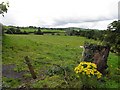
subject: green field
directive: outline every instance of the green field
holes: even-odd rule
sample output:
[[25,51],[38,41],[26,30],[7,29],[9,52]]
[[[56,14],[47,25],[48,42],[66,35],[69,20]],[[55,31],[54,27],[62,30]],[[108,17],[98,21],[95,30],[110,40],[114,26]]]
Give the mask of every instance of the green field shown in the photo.
[[[82,55],[82,50],[79,46],[83,46],[85,41],[92,43],[100,43],[100,42],[89,39],[83,38],[85,37],[71,36],[65,36],[47,35],[7,35],[3,36],[3,49],[2,62],[4,66],[4,68],[8,67],[8,69],[10,65],[13,66],[12,70],[16,75],[6,76],[3,75],[3,83],[4,87],[8,87],[17,88],[21,86],[29,87],[34,88],[81,88],[81,84],[80,81],[74,78],[75,73],[74,71],[75,65],[76,67],[79,63]],[[118,65],[118,56],[113,53],[110,53],[108,60],[108,69],[109,73],[108,76],[103,77],[104,81],[104,82],[101,83],[99,87],[104,88],[118,88],[118,83],[120,76]],[[27,66],[24,59],[25,56],[29,56],[29,57],[34,68],[35,72],[37,76],[37,79],[32,79]],[[64,79],[64,72],[58,67],[54,65],[59,65],[67,71],[68,85]],[[22,73],[20,76],[19,74],[17,79],[17,73]]]
[[[49,30],[43,29],[40,31],[45,32],[52,32],[63,33],[66,31],[62,30]],[[37,29],[30,29],[32,28],[28,29],[30,28],[24,28],[26,29],[21,29],[22,32],[26,31],[27,32],[33,32],[39,30]]]

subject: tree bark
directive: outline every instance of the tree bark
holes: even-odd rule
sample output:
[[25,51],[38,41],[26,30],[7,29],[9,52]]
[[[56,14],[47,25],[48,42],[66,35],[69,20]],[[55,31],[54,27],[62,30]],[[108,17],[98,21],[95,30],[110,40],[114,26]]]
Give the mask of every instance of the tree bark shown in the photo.
[[103,46],[99,45],[89,44],[88,43],[84,45],[84,50],[85,48],[83,56],[83,61],[90,62],[92,62],[96,64],[97,66],[97,70],[101,72],[103,75],[105,70],[108,66],[107,65],[107,59],[109,55],[110,47],[108,46]]

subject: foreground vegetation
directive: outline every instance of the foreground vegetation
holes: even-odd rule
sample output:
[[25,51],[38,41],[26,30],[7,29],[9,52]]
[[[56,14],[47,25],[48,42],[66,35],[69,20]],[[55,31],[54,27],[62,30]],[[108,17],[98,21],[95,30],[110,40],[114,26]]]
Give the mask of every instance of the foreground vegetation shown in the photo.
[[[7,87],[16,88],[24,87],[29,88],[27,87],[36,88],[82,88],[82,82],[79,80],[74,71],[74,69],[80,62],[81,57],[82,59],[82,49],[79,47],[83,45],[85,41],[93,43],[98,43],[98,41],[95,41],[91,39],[87,39],[83,37],[74,36],[70,36],[42,35],[6,35],[4,36],[3,37],[3,69],[4,67],[3,76],[3,87]],[[101,76],[103,77],[99,80],[97,88],[118,88],[119,81],[120,75],[119,71],[120,71],[118,60],[118,56],[113,53],[110,53],[108,60],[108,66],[107,70],[108,72],[106,76]],[[36,74],[37,75],[37,79],[32,79],[31,75],[25,62],[24,59],[25,56],[29,56],[30,58]],[[9,75],[9,73],[6,74],[5,72],[11,72],[15,74],[13,75]],[[7,71],[5,71],[6,69],[4,68],[8,67]],[[93,86],[96,82],[92,82]],[[9,71],[10,67],[12,67],[10,71]]]

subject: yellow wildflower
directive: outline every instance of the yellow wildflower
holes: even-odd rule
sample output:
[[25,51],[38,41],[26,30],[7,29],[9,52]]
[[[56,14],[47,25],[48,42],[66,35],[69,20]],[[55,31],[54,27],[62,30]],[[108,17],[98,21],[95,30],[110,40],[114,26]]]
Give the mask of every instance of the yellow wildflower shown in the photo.
[[90,70],[89,68],[86,72],[87,75],[89,75],[91,71]]
[[97,68],[96,64],[93,63],[92,66],[95,68]]
[[101,78],[102,74],[98,71],[97,72],[97,68],[96,64],[89,62],[82,62],[76,67],[75,67],[74,71],[78,74],[85,74],[89,77],[94,76],[94,75],[98,77],[96,78]]
[[101,78],[102,74],[98,74],[97,77],[100,78]]
[[94,71],[92,69],[91,74],[94,75]]

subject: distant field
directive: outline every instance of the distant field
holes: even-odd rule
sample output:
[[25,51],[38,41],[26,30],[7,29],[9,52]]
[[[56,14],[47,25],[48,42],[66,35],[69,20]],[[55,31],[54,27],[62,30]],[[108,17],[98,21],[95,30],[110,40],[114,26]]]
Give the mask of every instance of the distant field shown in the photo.
[[[55,32],[62,33],[66,31],[62,30],[49,30],[43,29],[40,31],[45,32]],[[28,28],[26,29],[21,29],[22,33],[24,31],[29,32],[33,32],[38,30],[39,29],[34,29]]]
[[[4,70],[6,70],[6,67],[14,67],[12,70],[12,72],[16,74],[14,75],[8,75],[7,77],[6,72],[8,71],[4,71],[5,74],[3,76],[4,85],[6,85],[9,87],[18,87],[21,85],[27,85],[25,84],[26,82],[31,86],[29,87],[40,88],[47,87],[51,88],[60,87],[68,87],[65,83],[62,72],[59,68],[53,65],[45,64],[46,62],[48,63],[61,65],[59,66],[66,68],[67,71],[68,69],[68,76],[72,76],[74,73],[74,68],[80,61],[82,53],[82,49],[80,47],[82,44],[83,46],[85,41],[92,43],[98,43],[98,41],[90,40],[92,39],[87,39],[83,37],[71,36],[66,36],[38,35],[5,35],[3,38],[3,54],[2,59],[3,57],[3,62]],[[109,81],[106,83],[106,87],[111,87],[115,88],[118,87],[117,81],[116,78],[120,77],[115,75],[115,73],[117,73],[118,62],[117,64],[118,58],[119,57],[112,53],[110,53],[108,61],[109,68],[111,71],[110,77],[113,79],[111,79],[105,78]],[[39,81],[32,80],[30,73],[28,72],[28,68],[26,64],[25,63],[24,58],[25,56],[29,56],[31,58],[31,62],[34,67],[36,73],[38,78],[36,79]],[[74,87],[75,82],[80,82],[76,80],[76,81],[70,84],[74,86],[70,86],[73,87]],[[19,75],[15,73],[21,73],[23,73]]]
[[33,32],[38,30],[36,29],[27,28],[23,29],[19,29],[23,32],[25,31],[28,32]]

